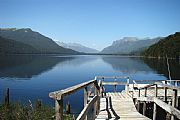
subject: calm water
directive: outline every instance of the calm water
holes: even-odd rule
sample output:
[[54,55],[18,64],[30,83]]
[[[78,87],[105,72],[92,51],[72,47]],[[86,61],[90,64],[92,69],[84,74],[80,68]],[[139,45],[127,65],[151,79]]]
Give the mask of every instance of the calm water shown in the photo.
[[[37,99],[42,99],[43,103],[50,105],[54,105],[54,101],[49,98],[48,95],[49,92],[65,88],[92,79],[97,75],[114,76],[130,76],[131,79],[140,80],[162,80],[167,79],[168,76],[166,62],[162,60],[150,59],[144,59],[136,57],[109,56],[108,56],[67,56],[5,56],[0,56],[0,99],[2,102],[4,92],[6,88],[10,88],[10,97],[11,101],[20,101],[24,103],[28,103],[28,100],[34,101]],[[65,98],[65,102],[70,101],[72,108],[73,112],[79,112],[83,106],[83,91],[80,91],[70,96]],[[173,79],[180,79],[179,71],[180,73],[180,61],[170,60],[171,72]],[[119,87],[118,90],[120,90],[124,87]],[[81,97],[82,99],[77,99]]]

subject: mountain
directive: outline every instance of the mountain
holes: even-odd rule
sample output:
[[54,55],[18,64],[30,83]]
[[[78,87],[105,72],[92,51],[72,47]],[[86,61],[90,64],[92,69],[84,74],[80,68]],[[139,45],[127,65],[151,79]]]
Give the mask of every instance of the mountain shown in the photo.
[[143,52],[142,51],[142,55],[152,57],[166,57],[166,55],[169,57],[175,58],[179,58],[180,56],[180,32],[176,32],[175,34],[169,35],[170,36],[163,38],[165,39],[162,39],[157,43],[151,46]]
[[31,46],[17,41],[4,38],[0,36],[0,55],[5,54],[30,54],[35,53],[39,53],[41,52]]
[[90,53],[98,53],[99,51],[95,49],[87,47],[77,43],[66,43],[58,41],[55,41],[58,45],[64,47],[64,48],[68,48],[79,52]]
[[44,54],[54,53],[67,54],[76,54],[79,53],[73,50],[64,48],[58,45],[51,39],[37,32],[30,30],[32,29],[26,28],[21,29],[11,28],[7,28],[5,29],[0,29],[0,36],[4,37],[5,38],[15,40],[31,46],[38,50],[39,51]]
[[135,37],[125,37],[122,39],[114,41],[112,45],[105,48],[101,51],[101,53],[108,54],[129,54],[136,53],[138,50],[138,52],[144,49],[157,42],[162,38],[160,37],[159,37],[151,39],[149,38],[139,39]]

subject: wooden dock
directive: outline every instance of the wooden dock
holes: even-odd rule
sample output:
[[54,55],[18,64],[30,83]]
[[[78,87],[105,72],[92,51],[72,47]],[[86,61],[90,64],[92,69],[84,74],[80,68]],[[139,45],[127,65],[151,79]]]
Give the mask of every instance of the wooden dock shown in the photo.
[[[172,85],[167,84],[169,80],[155,82],[152,84],[137,84],[133,79],[130,85],[130,81],[129,77],[116,76],[112,77],[99,76],[94,79],[65,89],[49,93],[49,97],[55,100],[55,114],[56,120],[63,120],[63,114],[64,109],[63,104],[64,97],[72,94],[80,89],[84,89],[84,107],[83,109],[76,119],[77,120],[87,120],[90,111],[92,111],[93,115],[91,119],[96,120],[119,120],[117,119],[124,120],[149,120],[151,119],[156,120],[161,119],[166,120],[176,120],[180,119],[180,87]],[[105,86],[114,86],[114,92],[106,92]],[[125,90],[118,92],[116,87],[119,85],[125,85]],[[114,81],[105,81],[105,79],[114,79]],[[117,79],[122,79],[121,81],[117,81]],[[179,80],[175,80],[176,82],[180,82]],[[163,109],[163,113],[158,111],[162,111]],[[151,104],[151,106],[147,105]],[[126,79],[126,81],[123,80]]]
[[100,101],[100,111],[95,120],[119,120],[117,119],[124,120],[150,120],[150,119],[140,114],[136,109],[134,105],[133,99],[131,98],[129,94],[127,94],[124,92],[108,92],[110,93],[106,93],[106,97],[101,98]]

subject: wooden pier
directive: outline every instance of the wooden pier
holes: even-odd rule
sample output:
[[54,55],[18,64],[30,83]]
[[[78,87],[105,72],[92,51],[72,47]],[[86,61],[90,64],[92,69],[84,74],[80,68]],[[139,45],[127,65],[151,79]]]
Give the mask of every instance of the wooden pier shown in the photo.
[[[158,120],[158,115],[162,115],[161,118],[169,120],[169,119],[173,120],[180,119],[180,104],[179,100],[180,92],[180,87],[167,84],[169,82],[168,80],[155,82],[152,84],[139,84],[135,81],[129,79],[129,77],[116,76],[112,77],[98,76],[93,80],[91,80],[71,87],[61,90],[49,93],[49,96],[55,100],[55,106],[56,120],[63,120],[63,98],[77,91],[77,90],[84,89],[84,108],[75,120],[87,120],[88,112],[93,109],[93,115],[90,119],[97,120],[119,120],[117,119],[124,120],[151,120],[149,119]],[[107,92],[104,87],[108,85],[109,86],[114,86],[114,92]],[[117,85],[125,85],[125,90],[121,91],[117,91]],[[111,81],[107,81],[104,79],[111,79]],[[179,82],[177,79],[173,82]],[[118,79],[123,79],[120,81],[116,80]],[[152,104],[151,107],[147,105]],[[165,111],[162,114],[161,111]]]

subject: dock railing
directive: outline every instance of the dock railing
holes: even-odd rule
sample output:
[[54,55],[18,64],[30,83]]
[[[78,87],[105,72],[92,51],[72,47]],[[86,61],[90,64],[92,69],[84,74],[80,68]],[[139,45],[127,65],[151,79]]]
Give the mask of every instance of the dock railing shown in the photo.
[[[75,92],[81,89],[84,89],[84,108],[79,115],[76,120],[82,120],[86,119],[87,115],[88,112],[90,108],[94,105],[94,115],[97,115],[99,111],[100,96],[99,93],[100,89],[98,85],[98,83],[96,79],[96,78],[93,80],[92,80],[76,85],[62,90],[56,91],[49,93],[49,97],[55,100],[55,114],[56,120],[63,120],[63,99],[64,97],[74,93]],[[89,85],[93,85],[94,87],[94,96],[89,102],[88,99],[88,87]]]
[[[105,92],[104,85],[112,85],[116,87],[118,85],[126,85],[127,92],[129,93],[128,89],[129,85],[129,77],[127,76],[96,76],[94,80],[91,80],[74,86],[61,90],[56,91],[49,93],[49,97],[55,100],[55,114],[56,120],[63,120],[63,101],[64,97],[74,93],[79,90],[82,89],[84,89],[84,107],[83,109],[76,119],[77,120],[83,120],[87,118],[87,116],[88,112],[93,105],[94,105],[93,118],[94,118],[99,114],[100,104],[100,97],[104,97]],[[93,96],[88,93],[89,92],[88,87],[88,86],[93,85],[94,91],[94,92]],[[126,79],[126,81],[124,82],[120,81],[122,82],[115,81],[118,79]],[[115,80],[111,82],[105,81],[104,80],[106,79],[113,79]],[[91,95],[92,99],[91,98],[89,102],[88,99]],[[90,88],[92,88],[91,86]]]
[[[171,120],[174,120],[176,118],[180,119],[180,111],[178,108],[177,110],[178,102],[178,92],[180,92],[180,87],[172,85],[168,85],[167,82],[173,81],[173,82],[177,83],[177,81],[180,81],[180,80],[164,80],[166,81],[156,82],[152,84],[147,85],[143,87],[136,88],[136,91],[134,88],[132,92],[132,97],[134,97],[134,95],[138,90],[138,95],[136,99],[137,99],[137,110],[139,111],[140,104],[138,103],[142,102],[144,103],[143,106],[143,115],[145,115],[146,111],[146,102],[154,102],[153,113],[153,120],[156,120],[157,114],[157,106],[158,106],[162,109],[163,109],[171,115]],[[172,94],[171,98],[172,100],[172,104],[170,105],[166,103],[168,95],[167,92],[168,89],[172,90]],[[158,91],[159,89],[163,89],[164,93],[164,99],[162,100],[158,98]],[[154,96],[152,97],[148,97],[147,92],[148,89],[154,89]],[[138,84],[134,82],[133,84],[134,84]],[[136,85],[132,85],[134,86]],[[143,94],[142,92],[143,90]]]

